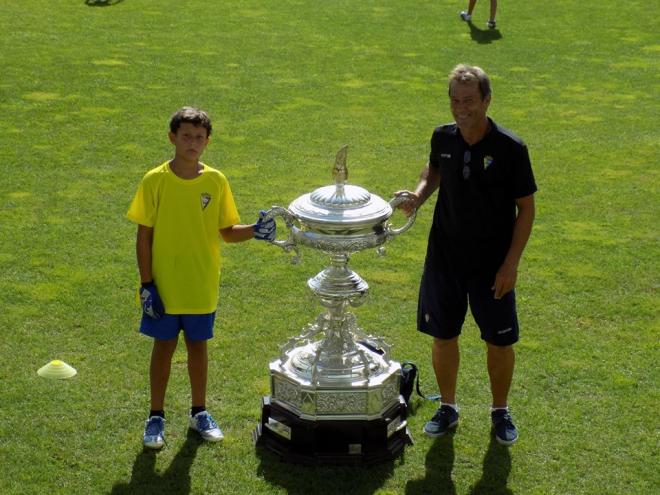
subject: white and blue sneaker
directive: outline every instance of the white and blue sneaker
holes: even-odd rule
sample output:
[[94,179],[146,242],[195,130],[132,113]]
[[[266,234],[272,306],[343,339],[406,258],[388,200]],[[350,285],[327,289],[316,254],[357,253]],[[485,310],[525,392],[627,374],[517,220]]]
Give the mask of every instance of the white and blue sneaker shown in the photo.
[[222,441],[224,437],[222,432],[213,418],[207,411],[202,411],[193,416],[190,417],[189,424],[190,428],[198,432],[204,440],[211,442],[218,442]]
[[463,21],[467,22],[470,22],[471,20],[471,15],[465,11],[463,11],[460,13],[460,17]]
[[145,422],[145,426],[143,440],[143,445],[148,448],[153,449],[159,449],[163,447],[165,443],[164,433],[165,427],[165,419],[159,416],[152,416]]

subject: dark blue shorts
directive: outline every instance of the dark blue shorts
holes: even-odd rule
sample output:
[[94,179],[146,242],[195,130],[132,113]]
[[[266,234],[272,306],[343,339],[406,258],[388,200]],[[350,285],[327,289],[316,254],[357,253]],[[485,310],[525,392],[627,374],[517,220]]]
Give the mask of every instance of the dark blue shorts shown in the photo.
[[140,326],[140,332],[158,340],[169,340],[178,337],[180,331],[183,330],[186,338],[190,341],[197,341],[208,340],[213,337],[213,331],[215,316],[215,312],[206,314],[186,314],[178,315],[166,314],[161,318],[157,320],[143,314]]
[[468,305],[484,341],[497,346],[507,346],[516,343],[519,338],[519,330],[514,291],[509,292],[499,300],[494,298],[493,279],[481,279],[463,278],[425,269],[420,286],[417,321],[418,329],[422,332],[440,339],[451,339],[460,335],[467,311]]

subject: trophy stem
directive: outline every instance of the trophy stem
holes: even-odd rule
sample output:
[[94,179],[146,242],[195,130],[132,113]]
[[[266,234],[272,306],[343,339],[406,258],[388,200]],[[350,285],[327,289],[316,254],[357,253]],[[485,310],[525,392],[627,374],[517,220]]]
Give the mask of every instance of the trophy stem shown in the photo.
[[364,303],[368,294],[369,286],[359,275],[348,267],[349,255],[341,253],[333,253],[330,257],[330,265],[308,281],[308,286],[316,296],[320,297],[321,305],[327,308],[336,306],[337,302],[342,302],[342,310],[345,310],[346,304],[356,307]]

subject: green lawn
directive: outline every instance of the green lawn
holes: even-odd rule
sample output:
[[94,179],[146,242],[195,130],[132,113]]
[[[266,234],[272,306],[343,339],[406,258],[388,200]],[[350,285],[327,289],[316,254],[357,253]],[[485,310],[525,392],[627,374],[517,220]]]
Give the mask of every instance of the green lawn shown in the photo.
[[[651,494],[660,491],[658,392],[660,157],[660,37],[657,33],[658,2],[573,1],[531,2],[500,1],[497,32],[485,31],[489,2],[478,2],[472,29],[457,17],[465,2],[252,0],[214,2],[126,0],[5,1],[0,8],[0,175],[0,475],[1,494],[202,493],[251,494]],[[409,421],[416,442],[396,461],[372,468],[314,468],[282,464],[273,455],[255,450],[251,437],[260,415],[260,397],[269,392],[268,362],[278,357],[279,346],[322,311],[304,284],[328,262],[322,255],[304,249],[302,263],[293,266],[279,249],[256,242],[225,246],[219,320],[210,348],[209,407],[227,435],[223,445],[203,445],[186,432],[189,396],[184,345],[177,351],[168,393],[168,446],[156,455],[142,452],[141,436],[148,403],[148,364],[151,342],[137,333],[135,227],[123,217],[142,174],[171,156],[166,134],[169,115],[188,103],[208,109],[217,129],[204,158],[229,176],[243,222],[252,222],[259,208],[288,204],[299,195],[330,183],[334,153],[348,143],[349,180],[388,200],[396,189],[412,188],[426,160],[432,128],[451,119],[446,94],[446,73],[461,61],[480,65],[491,75],[494,88],[490,116],[528,142],[539,188],[535,229],[526,252],[518,283],[522,332],[511,404],[522,437],[510,450],[490,442],[484,348],[470,319],[464,331],[459,393],[463,419],[454,437],[433,441],[420,433],[436,404],[417,402]],[[371,301],[354,311],[363,330],[387,337],[396,359],[420,363],[424,390],[433,391],[429,339],[415,331],[416,299],[432,208],[425,206],[412,229],[388,245],[385,258],[372,251],[355,254],[350,265],[371,284]],[[75,379],[55,381],[37,377],[36,370],[53,359],[62,359],[79,370]]]

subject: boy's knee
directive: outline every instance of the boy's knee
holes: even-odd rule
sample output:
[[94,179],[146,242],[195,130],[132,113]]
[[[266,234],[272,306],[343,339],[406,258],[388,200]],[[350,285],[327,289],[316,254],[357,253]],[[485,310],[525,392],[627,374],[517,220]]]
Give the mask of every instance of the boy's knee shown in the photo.
[[178,338],[174,338],[172,339],[154,339],[154,348],[160,350],[171,350],[173,351],[176,347],[178,342]]
[[185,340],[187,348],[189,353],[194,352],[202,352],[206,351],[207,347],[207,340],[190,340],[186,338]]

